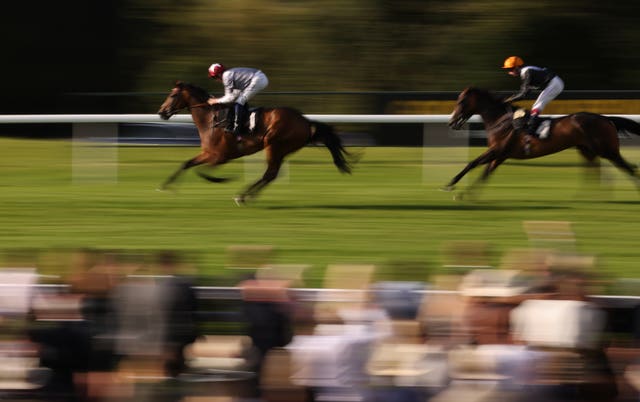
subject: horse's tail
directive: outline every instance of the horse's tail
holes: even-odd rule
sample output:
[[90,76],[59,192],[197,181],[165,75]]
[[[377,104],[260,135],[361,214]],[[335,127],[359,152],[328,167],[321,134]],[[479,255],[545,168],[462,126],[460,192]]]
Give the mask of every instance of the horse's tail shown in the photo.
[[613,116],[606,116],[609,121],[611,121],[619,132],[621,131],[635,134],[640,136],[640,123],[630,119],[621,117]]
[[353,155],[344,148],[341,138],[336,134],[332,126],[321,122],[311,121],[312,129],[312,134],[310,138],[310,142],[321,141],[329,150],[333,158],[333,162],[342,173],[351,173],[352,167],[351,167],[354,161]]

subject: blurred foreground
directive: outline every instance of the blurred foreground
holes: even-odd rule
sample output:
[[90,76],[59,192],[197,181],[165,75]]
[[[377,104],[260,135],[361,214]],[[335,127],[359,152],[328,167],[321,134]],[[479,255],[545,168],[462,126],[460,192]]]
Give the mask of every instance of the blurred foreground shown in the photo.
[[[486,242],[451,242],[445,250],[449,262],[444,273],[426,281],[388,280],[373,264],[328,265],[321,290],[304,288],[305,265],[269,263],[270,247],[230,247],[229,275],[219,283],[235,281],[232,287],[204,287],[185,257],[171,251],[135,257],[88,250],[74,251],[69,267],[56,276],[43,275],[36,267],[5,268],[0,271],[3,337],[0,349],[0,392],[4,399],[57,400],[278,401],[474,401],[485,400],[532,401],[638,401],[640,366],[640,304],[631,296],[632,305],[622,309],[593,296],[602,284],[593,274],[596,262],[594,257],[544,248],[516,249],[502,255],[500,267],[490,267]],[[532,222],[530,231],[543,227],[546,239],[559,243],[569,241],[560,223]]]

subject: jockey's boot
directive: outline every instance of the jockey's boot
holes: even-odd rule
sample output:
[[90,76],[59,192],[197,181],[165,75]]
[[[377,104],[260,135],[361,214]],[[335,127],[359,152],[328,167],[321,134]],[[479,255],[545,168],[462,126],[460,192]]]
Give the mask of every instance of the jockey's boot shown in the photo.
[[238,103],[234,103],[234,110],[233,129],[233,133],[235,134],[238,141],[242,141],[242,134],[244,125],[245,117],[245,106]]
[[537,137],[536,130],[538,127],[540,123],[540,118],[539,118],[537,113],[531,113],[528,120],[527,125],[526,127],[529,134]]
[[235,119],[234,118],[235,114],[234,112],[234,108],[229,108],[227,112],[227,115],[225,119],[226,123],[226,125],[224,129],[226,133],[233,133],[234,131],[234,123]]

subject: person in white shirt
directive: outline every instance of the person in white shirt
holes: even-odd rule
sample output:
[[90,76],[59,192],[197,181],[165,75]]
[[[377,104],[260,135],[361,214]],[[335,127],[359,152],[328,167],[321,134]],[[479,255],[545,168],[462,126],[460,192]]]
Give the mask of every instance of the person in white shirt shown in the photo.
[[219,98],[210,98],[208,102],[210,105],[221,104],[233,104],[233,119],[227,127],[227,131],[231,131],[240,141],[242,138],[243,130],[247,113],[246,105],[249,99],[268,86],[269,81],[266,75],[260,70],[253,68],[245,67],[225,68],[221,63],[213,63],[208,70],[209,77],[222,82],[225,92],[223,96]]

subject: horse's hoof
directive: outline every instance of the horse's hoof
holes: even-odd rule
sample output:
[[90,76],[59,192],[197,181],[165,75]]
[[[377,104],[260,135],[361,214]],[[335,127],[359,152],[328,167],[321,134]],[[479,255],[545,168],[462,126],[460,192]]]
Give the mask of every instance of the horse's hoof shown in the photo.
[[237,206],[243,206],[245,205],[245,201],[244,197],[240,196],[238,196],[233,198],[234,201]]
[[175,193],[177,192],[175,187],[169,186],[161,186],[156,189],[157,192],[161,192],[166,193],[168,192],[176,194]]
[[451,185],[448,185],[443,187],[442,186],[441,191],[449,192],[453,191],[455,187]]

